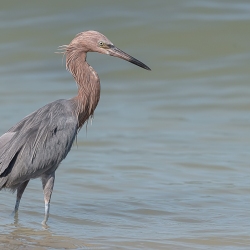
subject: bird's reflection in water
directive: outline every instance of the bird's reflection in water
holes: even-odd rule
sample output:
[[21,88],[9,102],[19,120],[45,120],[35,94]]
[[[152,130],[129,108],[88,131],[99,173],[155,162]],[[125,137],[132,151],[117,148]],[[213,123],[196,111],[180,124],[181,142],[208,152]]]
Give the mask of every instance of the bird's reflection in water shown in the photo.
[[37,229],[25,226],[22,226],[19,222],[18,217],[18,213],[14,217],[14,224],[4,225],[3,228],[3,232],[0,232],[0,249],[17,249],[21,248],[30,249],[46,249],[50,248],[57,249],[83,249],[81,248],[88,249],[95,249],[101,247],[96,244],[90,244],[86,243],[82,240],[74,238],[63,236],[56,235],[50,230],[48,226],[42,226],[38,223],[36,223]]

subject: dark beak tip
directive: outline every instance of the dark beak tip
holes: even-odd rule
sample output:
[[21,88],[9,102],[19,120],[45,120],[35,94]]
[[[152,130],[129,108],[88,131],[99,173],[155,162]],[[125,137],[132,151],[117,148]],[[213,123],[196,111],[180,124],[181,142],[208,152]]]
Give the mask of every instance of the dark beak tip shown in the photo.
[[146,65],[140,61],[129,55],[123,51],[116,47],[112,45],[111,47],[110,45],[110,53],[111,51],[110,55],[113,56],[118,57],[124,60],[129,61],[129,62],[134,64],[149,71],[151,71],[151,69]]
[[139,65],[138,66],[146,70],[151,71],[152,71],[151,68],[150,68],[146,65],[144,64],[143,66]]

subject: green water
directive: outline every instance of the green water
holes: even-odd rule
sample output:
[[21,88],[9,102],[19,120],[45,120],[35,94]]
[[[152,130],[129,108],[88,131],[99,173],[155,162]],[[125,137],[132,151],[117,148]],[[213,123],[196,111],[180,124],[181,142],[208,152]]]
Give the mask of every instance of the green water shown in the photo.
[[18,220],[10,216],[14,207],[15,196],[8,192],[0,191],[0,249],[209,249],[248,249],[250,229],[249,207],[250,203],[250,87],[250,54],[249,50],[250,32],[250,2],[242,0],[234,1],[227,0],[129,1],[62,1],[2,1],[0,11],[0,135],[25,116],[43,105],[56,99],[73,97],[77,92],[73,77],[66,71],[60,55],[54,53],[59,45],[68,44],[78,32],[91,29],[101,31],[118,47],[147,64],[153,70],[149,72],[119,59],[98,54],[88,54],[88,61],[100,75],[102,88],[101,99],[95,113],[93,124],[83,128],[78,136],[78,141],[56,172],[56,181],[51,203],[51,215],[46,229],[41,226],[44,209],[41,181],[37,179],[30,182],[21,201]]

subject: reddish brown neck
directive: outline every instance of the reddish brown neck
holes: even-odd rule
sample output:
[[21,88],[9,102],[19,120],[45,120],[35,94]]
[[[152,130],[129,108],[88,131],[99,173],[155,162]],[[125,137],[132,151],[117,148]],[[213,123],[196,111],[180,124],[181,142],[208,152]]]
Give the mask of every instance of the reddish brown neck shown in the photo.
[[86,61],[86,53],[82,52],[77,54],[79,56],[75,57],[74,55],[67,53],[66,56],[66,65],[67,69],[71,72],[78,86],[78,95],[71,99],[75,102],[77,108],[76,109],[76,113],[78,117],[79,125],[79,130],[83,125],[89,118],[93,116],[96,107],[99,101],[100,95],[100,82],[99,78],[97,74],[94,70]]

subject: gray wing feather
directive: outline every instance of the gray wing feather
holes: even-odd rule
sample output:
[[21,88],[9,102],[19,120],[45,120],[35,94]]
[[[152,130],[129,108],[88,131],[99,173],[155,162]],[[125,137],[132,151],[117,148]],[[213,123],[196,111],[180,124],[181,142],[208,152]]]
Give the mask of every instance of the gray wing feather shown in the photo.
[[74,107],[69,100],[59,100],[47,105],[26,117],[21,121],[10,129],[7,133],[0,137],[0,189],[4,186],[13,186],[28,179],[38,177],[47,172],[55,170],[63,159],[65,158],[70,149],[77,134],[78,121],[74,111]]
[[3,148],[6,143],[10,141],[13,136],[14,136],[15,132],[7,132],[1,136],[0,139],[0,150]]

